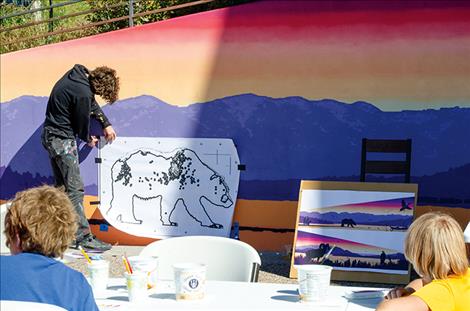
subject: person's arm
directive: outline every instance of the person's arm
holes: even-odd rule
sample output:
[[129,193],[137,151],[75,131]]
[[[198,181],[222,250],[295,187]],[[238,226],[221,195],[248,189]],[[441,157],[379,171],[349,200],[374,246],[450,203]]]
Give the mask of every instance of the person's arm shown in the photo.
[[97,305],[91,288],[87,281],[85,280],[83,284],[81,293],[80,298],[80,305],[78,309],[78,310],[83,311],[99,311],[99,309]]
[[100,124],[103,130],[103,131],[105,138],[108,142],[113,142],[116,137],[116,133],[111,125],[111,124],[99,105],[95,100],[93,100],[91,106],[91,116],[95,118]]
[[434,281],[430,283],[423,281],[423,287],[417,290],[410,296],[393,299],[386,299],[380,304],[377,310],[382,311],[386,310],[413,311],[426,311],[430,310],[437,311],[450,311],[455,310],[455,299],[454,294],[448,284],[443,279],[438,281]]
[[104,129],[109,126],[111,125],[111,124],[99,105],[96,101],[97,100],[92,100],[91,105],[91,113],[90,115],[98,121],[102,127]]
[[393,299],[389,299],[383,300],[377,308],[376,311],[394,311],[398,310],[403,311],[428,311],[430,310],[428,306],[421,298],[414,296],[409,296]]
[[401,297],[409,296],[410,295],[419,289],[423,287],[423,281],[421,278],[412,281],[405,287],[397,287],[389,291],[385,298],[388,299],[393,299]]

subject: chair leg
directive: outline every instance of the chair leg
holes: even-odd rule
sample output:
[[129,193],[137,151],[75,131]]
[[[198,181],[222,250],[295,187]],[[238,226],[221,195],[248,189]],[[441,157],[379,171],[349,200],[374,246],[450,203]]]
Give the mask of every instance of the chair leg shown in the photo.
[[260,266],[258,263],[253,263],[252,265],[252,269],[251,273],[250,282],[258,282],[258,278],[259,274]]

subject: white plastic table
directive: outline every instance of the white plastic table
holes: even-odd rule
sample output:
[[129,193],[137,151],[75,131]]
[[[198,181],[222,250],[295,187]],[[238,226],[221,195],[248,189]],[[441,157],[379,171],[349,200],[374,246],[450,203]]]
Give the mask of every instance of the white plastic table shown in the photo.
[[49,304],[32,302],[16,301],[0,301],[0,310],[3,311],[28,311],[32,310],[37,311],[66,311],[66,309],[53,305]]
[[176,301],[173,281],[162,281],[153,289],[149,291],[149,298],[141,303],[132,304],[128,302],[127,291],[124,279],[110,279],[107,292],[95,295],[96,302],[101,311],[122,310],[219,310],[284,310],[349,311],[374,310],[381,300],[380,298],[355,300],[348,300],[342,296],[349,291],[370,289],[383,290],[385,294],[388,289],[378,288],[350,287],[330,286],[328,294],[321,303],[310,303],[300,302],[297,293],[298,284],[253,283],[239,282],[206,281],[206,296],[203,300],[195,301]]

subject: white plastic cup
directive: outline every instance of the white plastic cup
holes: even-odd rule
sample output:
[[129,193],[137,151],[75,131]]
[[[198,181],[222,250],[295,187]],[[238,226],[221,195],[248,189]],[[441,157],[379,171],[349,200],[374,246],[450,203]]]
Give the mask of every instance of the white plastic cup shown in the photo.
[[332,267],[331,266],[323,265],[308,264],[306,265],[296,265],[295,268],[297,268],[298,273],[299,293],[301,301],[310,302],[314,302],[319,301],[323,299],[327,296],[328,290],[330,283]]
[[92,260],[91,263],[88,263],[88,268],[90,284],[92,288],[95,293],[100,293],[106,291],[108,282],[109,274],[109,262],[105,260]]
[[126,283],[128,292],[128,296],[129,302],[134,303],[138,303],[144,301],[148,298],[147,285],[147,274],[140,271],[134,271],[132,274],[125,272]]
[[132,256],[128,258],[133,271],[139,271],[143,273],[146,273],[148,278],[147,283],[148,289],[152,288],[156,285],[157,281],[158,258],[159,257],[141,256]]
[[206,271],[206,264],[190,263],[173,264],[175,279],[175,292],[177,300],[195,300],[204,298],[205,291]]

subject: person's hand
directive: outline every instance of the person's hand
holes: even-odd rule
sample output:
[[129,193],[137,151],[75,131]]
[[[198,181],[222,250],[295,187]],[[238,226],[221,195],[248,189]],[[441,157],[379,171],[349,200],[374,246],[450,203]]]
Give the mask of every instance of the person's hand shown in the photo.
[[116,133],[113,128],[112,126],[107,126],[107,127],[103,129],[104,135],[107,142],[112,142],[114,141],[116,137]]
[[398,287],[389,291],[389,292],[385,297],[385,299],[393,299],[401,297],[409,296],[410,295],[415,291],[413,288],[408,287],[404,288],[402,287]]
[[87,144],[89,145],[87,146],[93,147],[91,148],[95,147],[99,140],[98,140],[96,136],[92,136],[91,135],[90,140]]

